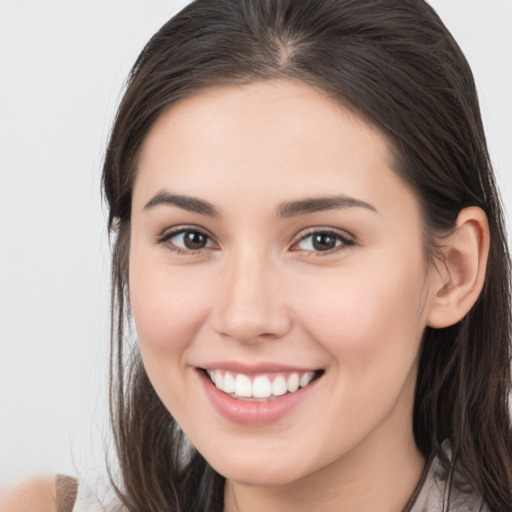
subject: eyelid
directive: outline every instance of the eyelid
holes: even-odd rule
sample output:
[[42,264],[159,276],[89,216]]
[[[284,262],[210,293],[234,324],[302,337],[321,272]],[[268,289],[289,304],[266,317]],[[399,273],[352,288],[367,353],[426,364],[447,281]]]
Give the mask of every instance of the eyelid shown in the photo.
[[[318,256],[329,255],[352,246],[356,244],[355,237],[346,231],[337,228],[327,227],[320,227],[311,227],[297,235],[296,240],[291,247],[291,251],[304,251]],[[306,251],[302,249],[294,249],[293,247],[297,246],[303,240],[315,234],[326,234],[334,236],[341,240],[341,244],[331,249],[324,251],[320,251],[316,250]]]
[[170,239],[185,232],[190,231],[199,233],[207,237],[213,244],[217,245],[213,237],[207,230],[196,225],[180,225],[164,230],[161,234],[156,237],[156,242],[158,243],[167,245],[167,248],[179,254],[190,255],[196,255],[207,249],[211,249],[213,247],[205,247],[198,249],[188,249],[179,247],[171,243]]

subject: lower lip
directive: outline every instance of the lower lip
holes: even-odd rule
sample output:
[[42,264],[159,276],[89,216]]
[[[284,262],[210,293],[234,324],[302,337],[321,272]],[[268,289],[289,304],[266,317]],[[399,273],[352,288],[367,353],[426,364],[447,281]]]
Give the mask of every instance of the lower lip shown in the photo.
[[198,370],[199,375],[203,386],[208,397],[217,411],[225,418],[231,422],[243,425],[255,426],[264,425],[276,422],[290,413],[307,397],[320,379],[316,379],[305,387],[300,389],[295,392],[286,394],[268,401],[258,402],[253,402],[236,399],[216,388],[208,376],[203,371]]

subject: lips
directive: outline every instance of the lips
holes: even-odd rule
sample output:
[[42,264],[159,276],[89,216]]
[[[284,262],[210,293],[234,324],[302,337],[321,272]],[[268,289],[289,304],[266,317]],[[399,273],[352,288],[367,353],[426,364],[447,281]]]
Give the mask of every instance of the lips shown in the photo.
[[275,422],[288,415],[306,399],[317,385],[325,371],[317,370],[278,367],[274,365],[268,365],[248,366],[229,363],[227,364],[212,364],[202,368],[197,368],[200,379],[207,396],[216,410],[228,421],[242,425],[259,426]]

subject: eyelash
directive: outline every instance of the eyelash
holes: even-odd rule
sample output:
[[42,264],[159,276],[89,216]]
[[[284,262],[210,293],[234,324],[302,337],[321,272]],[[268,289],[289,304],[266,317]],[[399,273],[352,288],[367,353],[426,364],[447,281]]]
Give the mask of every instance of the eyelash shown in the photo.
[[[309,255],[318,256],[325,256],[333,254],[348,247],[355,245],[355,241],[345,233],[332,229],[323,229],[315,228],[310,231],[303,234],[300,238],[294,245],[295,246],[309,238],[315,235],[326,235],[336,239],[336,243],[335,247],[325,251],[311,250],[307,251]],[[295,252],[301,249],[293,249]]]
[[[329,255],[337,252],[345,248],[355,245],[355,241],[344,233],[333,229],[322,229],[316,228],[302,236],[298,241],[293,244],[293,247],[315,235],[327,235],[336,239],[336,243],[335,247],[324,251],[307,250],[308,255],[319,256]],[[205,247],[194,250],[179,247],[172,243],[171,239],[181,234],[189,233],[193,233],[201,235],[205,237],[211,242],[212,238],[202,230],[192,226],[184,226],[167,233],[158,238],[158,243],[165,244],[168,249],[179,255],[192,256],[200,254],[210,247]],[[290,249],[294,251],[298,251],[302,249]]]
[[190,256],[196,255],[202,253],[205,248],[197,249],[198,250],[183,248],[179,247],[172,243],[171,239],[181,234],[190,233],[195,233],[204,236],[209,240],[212,238],[206,233],[204,231],[193,226],[182,226],[182,227],[167,233],[158,238],[158,242],[167,246],[168,249],[174,252],[179,255],[192,255]]

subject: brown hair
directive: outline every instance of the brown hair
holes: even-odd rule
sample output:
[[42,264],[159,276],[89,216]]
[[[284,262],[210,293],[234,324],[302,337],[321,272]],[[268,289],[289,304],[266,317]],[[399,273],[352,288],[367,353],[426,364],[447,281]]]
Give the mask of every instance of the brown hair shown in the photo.
[[462,52],[435,12],[422,0],[196,0],[155,33],[135,63],[110,138],[104,166],[103,184],[110,209],[109,226],[114,235],[113,255],[111,389],[111,416],[123,480],[119,493],[129,510],[222,511],[224,481],[185,440],[179,427],[157,397],[144,370],[136,346],[129,346],[125,335],[128,315],[127,286],[131,199],[139,149],[151,126],[167,106],[210,85],[245,83],[276,78],[298,79],[353,107],[387,136],[393,146],[398,172],[415,191],[423,212],[427,249],[434,251],[436,236],[450,231],[461,208],[472,205],[483,208],[489,220],[491,243],[485,286],[476,304],[460,322],[446,329],[426,329],[422,343],[413,417],[415,442],[426,457],[439,452],[442,440],[450,439],[454,461],[494,511],[510,510],[512,499],[512,439],[509,413],[511,320],[510,293],[510,263],[500,204],[490,163],[472,73]]

